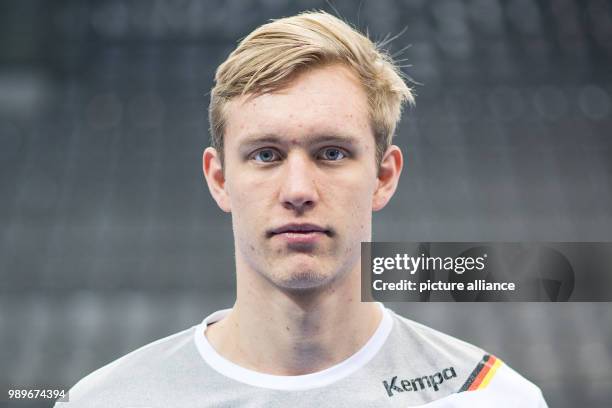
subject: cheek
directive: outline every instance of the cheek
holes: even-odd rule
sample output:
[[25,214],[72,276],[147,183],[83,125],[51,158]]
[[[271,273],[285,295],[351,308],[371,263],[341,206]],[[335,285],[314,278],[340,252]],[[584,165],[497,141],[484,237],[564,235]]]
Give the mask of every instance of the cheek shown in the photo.
[[262,222],[262,218],[267,212],[263,208],[269,200],[271,193],[270,186],[263,180],[251,178],[243,177],[228,184],[228,190],[229,198],[232,209],[232,214],[235,219],[236,226],[243,230]]
[[232,203],[240,207],[248,207],[249,197],[256,197],[265,188],[261,180],[252,176],[248,170],[243,170],[239,168],[233,168],[226,171],[226,186],[229,197]]
[[347,224],[364,224],[364,219],[371,217],[372,209],[372,199],[374,188],[373,183],[369,181],[371,176],[364,173],[359,173],[353,176],[339,179],[334,183],[329,186],[328,193],[329,199],[327,200],[329,204],[337,208],[337,211]]

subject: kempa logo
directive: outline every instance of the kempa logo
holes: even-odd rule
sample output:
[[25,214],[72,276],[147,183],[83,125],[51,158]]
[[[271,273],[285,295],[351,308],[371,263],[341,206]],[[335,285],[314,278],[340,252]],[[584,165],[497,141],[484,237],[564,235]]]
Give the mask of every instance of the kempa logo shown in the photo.
[[454,367],[450,367],[444,369],[440,372],[427,376],[418,377],[410,380],[406,379],[398,380],[398,376],[394,376],[390,381],[383,381],[383,384],[390,398],[394,395],[394,392],[415,391],[423,390],[425,387],[432,388],[437,392],[439,389],[439,385],[443,383],[444,380],[449,380],[457,377]]

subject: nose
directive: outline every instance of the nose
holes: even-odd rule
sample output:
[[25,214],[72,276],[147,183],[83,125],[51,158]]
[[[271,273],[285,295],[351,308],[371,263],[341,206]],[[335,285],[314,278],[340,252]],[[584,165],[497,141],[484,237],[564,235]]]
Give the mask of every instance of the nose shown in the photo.
[[284,208],[300,213],[302,213],[314,207],[319,199],[315,181],[315,171],[314,164],[307,153],[300,152],[291,152],[285,160],[285,170],[282,175],[283,178],[279,195],[280,202]]

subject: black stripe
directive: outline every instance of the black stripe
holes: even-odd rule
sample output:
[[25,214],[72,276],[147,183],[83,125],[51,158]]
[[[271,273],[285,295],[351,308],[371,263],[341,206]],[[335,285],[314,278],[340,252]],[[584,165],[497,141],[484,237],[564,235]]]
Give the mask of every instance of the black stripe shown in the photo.
[[462,392],[467,391],[483,368],[488,360],[489,360],[490,356],[489,354],[485,354],[474,370],[472,372],[466,381],[463,385],[458,392]]

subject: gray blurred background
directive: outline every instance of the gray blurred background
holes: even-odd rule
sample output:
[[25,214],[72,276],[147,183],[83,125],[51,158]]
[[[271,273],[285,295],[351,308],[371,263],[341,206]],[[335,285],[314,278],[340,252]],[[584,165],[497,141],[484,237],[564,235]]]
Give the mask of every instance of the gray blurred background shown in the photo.
[[[334,12],[327,2],[266,0],[195,1],[38,1],[3,1],[0,6],[0,380],[3,390],[10,386],[71,385],[85,374],[137,347],[200,322],[210,312],[233,304],[233,244],[229,217],[217,209],[202,181],[200,157],[208,141],[206,110],[215,67],[226,57],[238,40],[264,21],[315,7]],[[375,241],[612,241],[612,4],[602,0],[473,0],[469,1],[333,0],[337,12],[378,40],[406,29],[390,47],[392,54],[409,45],[401,54],[405,72],[416,81],[417,106],[405,115],[396,140],[407,160],[398,194],[386,209],[374,216]],[[486,348],[540,386],[551,407],[609,407],[612,399],[612,307],[609,303],[541,304],[405,304],[389,305],[406,316]],[[51,403],[15,403],[17,407],[45,407]]]

